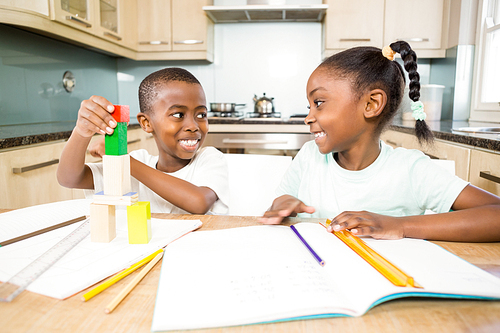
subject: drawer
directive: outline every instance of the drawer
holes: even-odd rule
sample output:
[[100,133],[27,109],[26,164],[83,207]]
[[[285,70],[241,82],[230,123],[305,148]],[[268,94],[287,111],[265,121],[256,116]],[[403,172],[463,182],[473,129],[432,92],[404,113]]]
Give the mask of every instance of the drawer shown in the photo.
[[500,195],[500,154],[481,151],[476,150],[472,150],[470,168],[470,174],[469,179],[472,184],[496,195]]
[[221,149],[227,148],[248,149],[270,149],[293,150],[297,150],[301,148],[304,143],[313,139],[313,134],[293,133],[208,133],[203,146],[212,146]]

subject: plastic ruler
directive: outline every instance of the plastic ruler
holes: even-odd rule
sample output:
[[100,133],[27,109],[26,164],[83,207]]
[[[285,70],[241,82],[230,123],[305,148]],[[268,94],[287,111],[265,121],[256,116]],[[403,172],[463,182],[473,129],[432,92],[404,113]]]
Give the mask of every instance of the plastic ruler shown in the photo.
[[41,275],[51,267],[68,252],[90,234],[90,220],[88,217],[80,226],[32,262],[26,267],[20,271],[6,282],[0,285],[0,301],[7,302],[11,301],[24,290]]

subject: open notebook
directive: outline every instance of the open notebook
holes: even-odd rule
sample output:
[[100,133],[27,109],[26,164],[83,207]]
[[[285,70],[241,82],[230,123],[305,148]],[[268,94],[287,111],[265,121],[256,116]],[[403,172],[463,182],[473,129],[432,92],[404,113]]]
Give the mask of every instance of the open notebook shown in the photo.
[[[36,280],[28,286],[27,290],[58,299],[64,299],[77,293],[136,262],[184,235],[201,226],[201,220],[174,220],[152,219],[152,238],[148,244],[128,244],[128,239],[126,219],[126,211],[117,209],[117,237],[109,243],[92,243],[89,235]],[[0,214],[0,233],[2,239],[9,239],[78,217],[84,214],[88,214],[89,200],[71,200],[26,208]],[[78,222],[71,225],[32,237],[0,248],[0,281],[5,282],[24,268],[82,224],[84,222]]]
[[326,232],[322,225],[310,223],[300,223],[295,225],[301,234],[326,264],[322,267],[305,248],[288,226],[258,226],[191,233],[167,247],[164,254],[151,331],[179,330],[229,326],[286,320],[335,316],[360,316],[379,303],[395,298],[415,296],[500,299],[500,280],[432,243],[416,239],[384,240],[364,239],[368,245],[412,277],[424,288],[396,287],[334,235]]

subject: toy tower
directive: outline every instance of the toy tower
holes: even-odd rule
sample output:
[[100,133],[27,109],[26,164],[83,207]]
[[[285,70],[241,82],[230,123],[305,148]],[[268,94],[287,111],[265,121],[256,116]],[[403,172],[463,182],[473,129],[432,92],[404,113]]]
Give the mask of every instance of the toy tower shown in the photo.
[[151,238],[151,219],[149,202],[137,202],[139,195],[135,192],[131,192],[130,167],[130,158],[127,151],[127,124],[129,121],[129,106],[119,105],[115,105],[115,111],[111,114],[117,123],[117,125],[112,135],[105,135],[105,154],[103,157],[103,178],[104,182],[103,186],[104,190],[95,194],[93,203],[91,203],[90,211],[91,221],[91,242],[111,242],[116,236],[116,223],[115,206],[122,205],[127,205],[127,212],[129,239],[129,243],[148,243]]

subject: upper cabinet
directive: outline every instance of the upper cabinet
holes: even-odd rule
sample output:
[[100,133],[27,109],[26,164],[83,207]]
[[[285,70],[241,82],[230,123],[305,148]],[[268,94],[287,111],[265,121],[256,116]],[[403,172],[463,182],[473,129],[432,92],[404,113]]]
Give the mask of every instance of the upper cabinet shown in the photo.
[[213,23],[201,8],[213,2],[206,0],[147,0],[141,1],[138,10],[138,51],[137,60],[180,60],[184,59],[213,61]]
[[201,8],[214,2],[207,0],[42,0],[0,0],[0,23],[8,24],[35,31],[45,35],[101,51],[105,53],[137,60],[204,60],[213,61],[213,23]]
[[333,54],[354,46],[373,46],[381,48],[397,40],[405,40],[416,50],[419,58],[445,57],[448,28],[449,22],[450,0],[353,0],[349,1],[333,0],[326,0],[329,6],[324,24],[324,30],[325,36],[323,57],[327,57]]
[[325,48],[328,50],[342,50],[356,46],[379,46],[383,44],[384,19],[384,0],[373,0],[369,1],[363,0],[352,0],[348,1],[340,0],[329,0],[325,23]]

